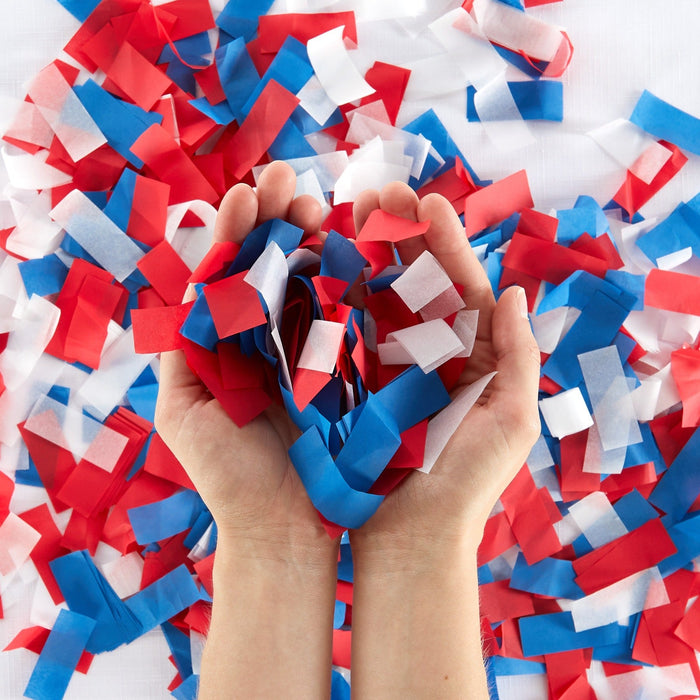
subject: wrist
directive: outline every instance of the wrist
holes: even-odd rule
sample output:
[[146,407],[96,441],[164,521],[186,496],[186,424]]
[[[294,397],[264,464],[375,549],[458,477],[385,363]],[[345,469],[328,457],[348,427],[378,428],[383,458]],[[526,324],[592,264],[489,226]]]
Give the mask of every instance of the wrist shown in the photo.
[[256,530],[232,531],[221,532],[217,542],[215,571],[224,569],[245,567],[248,571],[269,571],[278,573],[286,571],[297,571],[301,574],[310,575],[335,575],[338,556],[339,539],[331,540],[325,532],[319,535],[299,534],[290,531],[280,532]]
[[395,575],[401,576],[422,575],[462,568],[476,562],[477,550],[484,530],[475,528],[453,533],[437,533],[431,537],[424,536],[409,538],[380,533],[351,532],[350,536],[356,577],[365,575],[375,577],[380,576],[391,577]]

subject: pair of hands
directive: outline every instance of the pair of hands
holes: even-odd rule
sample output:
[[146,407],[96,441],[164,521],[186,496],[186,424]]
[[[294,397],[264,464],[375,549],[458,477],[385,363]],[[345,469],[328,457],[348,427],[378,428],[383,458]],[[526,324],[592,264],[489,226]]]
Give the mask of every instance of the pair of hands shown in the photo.
[[[496,303],[485,273],[467,241],[463,227],[448,200],[432,193],[420,200],[412,189],[401,183],[391,183],[380,192],[365,191],[354,204],[355,223],[358,231],[375,208],[414,221],[431,220],[426,236],[397,245],[402,261],[408,265],[425,250],[430,250],[456,284],[463,285],[465,306],[480,312],[476,343],[456,391],[495,369],[498,373],[451,439],[430,474],[414,473],[387,496],[377,512],[361,529],[350,533],[354,552],[374,552],[384,560],[396,553],[403,558],[408,552],[434,551],[437,543],[444,543],[447,549],[468,540],[476,549],[490,510],[524,461],[539,432],[537,397],[539,377],[539,351],[530,329],[523,290],[507,289]],[[275,406],[243,428],[238,428],[188,368],[182,351],[173,351],[162,355],[156,426],[164,440],[185,467],[217,523],[221,536],[251,543],[250,552],[263,545],[294,552],[297,559],[335,557],[337,544],[330,541],[287,454],[299,433],[282,407]],[[283,218],[310,233],[319,232],[322,210],[311,196],[294,197],[296,176],[285,163],[273,163],[263,172],[256,191],[243,184],[235,185],[222,200],[213,239],[241,242],[254,227],[271,218]]]

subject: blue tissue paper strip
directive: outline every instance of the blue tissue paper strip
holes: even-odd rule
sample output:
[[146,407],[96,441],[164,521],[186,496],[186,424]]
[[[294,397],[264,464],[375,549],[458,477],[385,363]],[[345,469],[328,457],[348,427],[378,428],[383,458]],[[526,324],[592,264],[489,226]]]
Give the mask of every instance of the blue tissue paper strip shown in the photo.
[[317,429],[313,427],[307,430],[292,446],[289,450],[290,457],[313,504],[325,518],[343,527],[350,529],[358,528],[372,516],[383,500],[382,496],[366,493],[352,489],[343,479]]
[[59,700],[64,696],[73,672],[83,653],[87,642],[95,626],[95,620],[71,611],[61,609],[33,670],[23,696],[35,700]]
[[700,120],[657,97],[650,92],[645,90],[637,103],[629,120],[657,138],[667,140],[682,149],[690,151],[696,155],[700,155]]
[[187,567],[183,564],[156,581],[127,600],[126,604],[130,610],[141,623],[144,633],[165,622],[202,598],[201,595]]
[[136,537],[137,543],[143,545],[162,540],[189,529],[194,523],[205,507],[201,498],[196,492],[186,489],[165,499],[141,506],[129,509],[127,513]]
[[141,624],[122,601],[92,561],[86,550],[71,553],[53,560],[49,565],[70,610],[93,619],[96,623],[86,646],[87,651],[94,653],[113,650],[122,644],[132,641],[143,633]]
[[[563,89],[561,81],[540,80],[538,81],[516,81],[507,83],[510,92],[523,120],[563,121]],[[477,90],[472,86],[467,86],[467,119],[471,122],[477,122],[481,121],[475,107],[474,100]]]

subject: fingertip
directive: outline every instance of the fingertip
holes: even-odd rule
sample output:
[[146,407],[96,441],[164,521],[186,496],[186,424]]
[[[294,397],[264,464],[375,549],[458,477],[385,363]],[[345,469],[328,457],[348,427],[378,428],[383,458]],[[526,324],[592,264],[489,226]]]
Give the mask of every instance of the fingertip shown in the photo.
[[303,194],[293,200],[289,208],[288,217],[289,222],[302,229],[308,234],[318,233],[321,225],[323,213],[320,203],[312,196],[308,194]]
[[417,210],[419,199],[414,190],[406,184],[402,182],[395,181],[386,185],[379,194],[379,207],[388,213],[404,218],[415,221],[417,216]]
[[286,219],[295,193],[296,185],[296,176],[294,171],[288,164],[281,161],[275,161],[267,166],[262,172],[258,180],[256,191],[258,202],[258,209],[257,224],[275,218]]
[[213,241],[217,242],[230,241],[240,243],[255,225],[258,214],[258,199],[252,188],[244,183],[238,183],[228,191],[222,200],[218,212],[214,228]]

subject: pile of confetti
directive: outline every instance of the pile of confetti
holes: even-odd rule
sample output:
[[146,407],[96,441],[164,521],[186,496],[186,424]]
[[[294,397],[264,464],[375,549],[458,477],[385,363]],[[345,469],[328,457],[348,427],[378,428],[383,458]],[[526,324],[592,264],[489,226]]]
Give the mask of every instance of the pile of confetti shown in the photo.
[[[469,354],[476,320],[433,257],[426,253],[407,268],[393,256],[392,242],[423,233],[421,228],[377,211],[359,232],[353,227],[352,202],[361,191],[400,179],[421,194],[440,192],[452,203],[496,293],[516,283],[525,289],[542,358],[541,396],[542,436],[489,518],[479,555],[483,631],[494,698],[694,698],[699,696],[700,544],[700,270],[700,194],[663,219],[644,220],[638,211],[700,151],[700,120],[644,91],[629,115],[590,134],[620,164],[622,185],[603,206],[583,194],[569,210],[538,212],[523,170],[492,183],[480,180],[433,109],[403,124],[401,107],[460,89],[466,94],[466,115],[501,149],[533,141],[527,120],[562,120],[564,95],[560,81],[574,50],[565,32],[530,15],[518,0],[356,2],[353,10],[324,11],[336,3],[287,1],[284,13],[270,0],[230,0],[213,8],[208,0],[59,0],[82,24],[59,58],[38,73],[3,140],[12,226],[0,232],[0,542],[0,596],[8,602],[35,585],[33,618],[4,651],[26,648],[39,655],[25,692],[29,698],[62,698],[75,671],[87,673],[94,654],[113,650],[160,626],[172,653],[174,698],[196,698],[201,645],[208,623],[217,527],[187,475],[153,428],[160,351],[182,346],[192,367],[239,425],[281,400],[303,433],[291,456],[331,534],[365,522],[387,492],[415,468],[428,472],[459,418],[447,395]],[[233,183],[253,183],[271,160],[285,160],[298,175],[297,194],[312,194],[324,209],[325,244],[282,221],[268,222],[241,245],[210,244],[217,205]],[[407,37],[430,33],[435,55],[400,66],[377,61],[360,72],[358,24],[396,21]],[[334,637],[333,698],[347,698],[353,573],[349,543],[341,539]],[[359,275],[368,290],[363,309],[354,308],[344,296]],[[41,505],[16,513],[14,494],[33,488]],[[190,282],[196,284],[197,300],[181,303]],[[304,479],[322,464],[324,479]],[[489,377],[472,388],[472,402]]]

